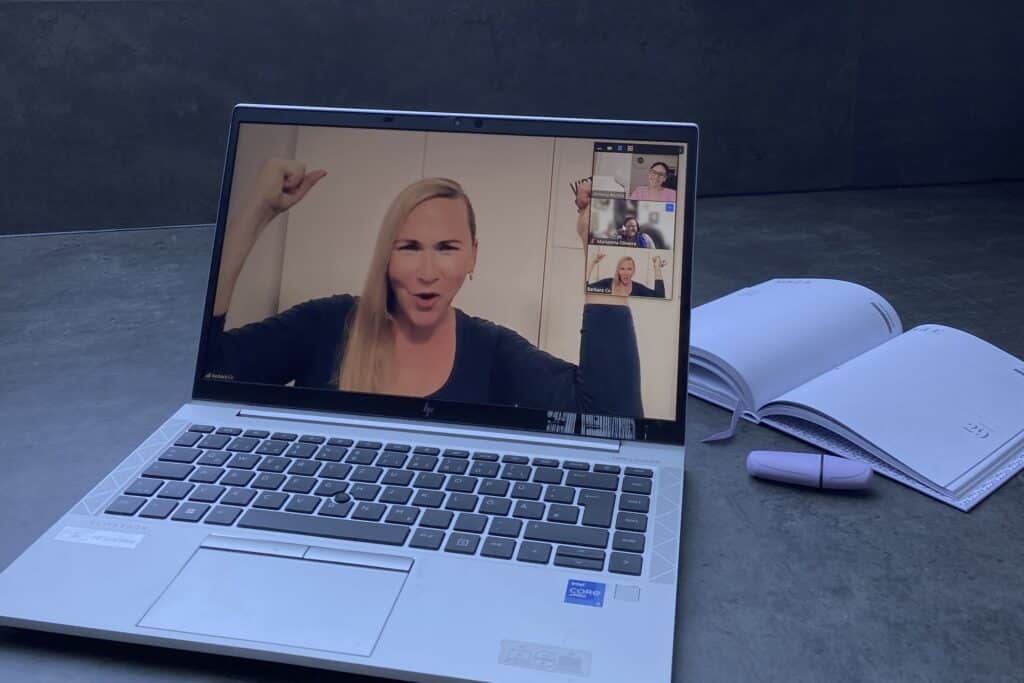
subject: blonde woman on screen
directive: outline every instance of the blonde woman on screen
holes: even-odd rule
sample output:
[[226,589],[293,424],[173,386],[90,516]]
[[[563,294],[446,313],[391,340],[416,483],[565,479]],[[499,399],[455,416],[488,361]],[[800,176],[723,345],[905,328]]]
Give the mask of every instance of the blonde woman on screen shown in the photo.
[[[584,305],[579,366],[544,352],[510,329],[464,313],[453,304],[461,288],[472,278],[479,248],[476,218],[470,199],[457,182],[443,178],[423,178],[400,191],[384,214],[361,295],[342,294],[308,301],[262,321],[225,332],[222,327],[237,276],[260,232],[275,216],[297,204],[327,174],[322,169],[308,172],[300,162],[271,159],[262,167],[255,190],[226,228],[220,277],[217,285],[206,370],[212,378],[368,393],[628,416],[642,417],[638,352],[632,318],[628,306],[591,302]],[[609,334],[621,342],[607,344]]]
[[594,292],[607,293],[617,296],[624,296],[660,298],[665,298],[665,288],[662,269],[667,262],[657,255],[652,255],[652,265],[655,280],[653,289],[633,280],[636,269],[636,260],[630,256],[624,256],[619,259],[612,277],[594,281],[590,280],[596,267],[607,256],[598,249],[592,258],[588,270],[588,291]]

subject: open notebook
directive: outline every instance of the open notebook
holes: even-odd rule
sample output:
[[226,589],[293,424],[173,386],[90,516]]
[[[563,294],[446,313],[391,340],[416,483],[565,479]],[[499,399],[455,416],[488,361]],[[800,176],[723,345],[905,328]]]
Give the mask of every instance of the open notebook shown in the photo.
[[966,512],[1024,466],[1024,362],[963,331],[941,325],[925,324],[904,332],[898,314],[884,298],[859,284],[830,279],[775,279],[738,291],[694,309],[692,319],[689,392],[738,413],[749,420],[768,425],[831,452],[870,463],[875,470]]

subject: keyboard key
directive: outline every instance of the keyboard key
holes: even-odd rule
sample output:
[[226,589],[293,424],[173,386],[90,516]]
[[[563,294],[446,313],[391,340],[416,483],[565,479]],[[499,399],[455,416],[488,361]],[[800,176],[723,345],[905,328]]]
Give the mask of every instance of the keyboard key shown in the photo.
[[170,518],[176,521],[191,522],[198,522],[206,513],[210,508],[208,504],[186,502],[181,504]]
[[503,516],[507,515],[511,507],[511,500],[504,498],[488,496],[483,498],[483,501],[480,506],[480,512],[486,514],[499,516]]
[[542,486],[534,483],[519,482],[514,485],[510,494],[512,498],[532,500],[539,500],[542,492]]
[[277,473],[281,473],[287,470],[292,461],[284,457],[269,456],[264,458],[258,465],[257,470]]
[[608,570],[614,573],[637,576],[641,575],[643,559],[642,555],[618,552],[612,552],[610,556]]
[[255,473],[249,470],[239,469],[232,469],[227,471],[225,475],[220,479],[219,484],[227,486],[247,486],[251,480],[255,477]]
[[376,464],[378,467],[393,468],[400,468],[404,466],[408,458],[404,453],[385,451],[377,459]]
[[612,550],[638,553],[642,553],[645,548],[645,537],[641,534],[619,531],[614,534],[613,541]]
[[533,519],[537,520],[542,519],[544,515],[545,505],[539,502],[523,501],[518,501],[513,512],[513,516],[518,518]]
[[201,449],[172,446],[166,450],[159,456],[159,460],[168,462],[187,463],[192,464],[203,452]]
[[504,455],[501,460],[503,463],[516,464],[522,464],[524,465],[529,463],[530,459],[525,456],[513,455]]
[[215,431],[215,427],[210,425],[194,424],[188,428],[188,431],[194,432],[205,433],[212,433]]
[[227,489],[223,486],[208,484],[197,486],[189,497],[189,501],[208,503],[216,502]]
[[317,484],[317,480],[313,477],[297,476],[291,476],[285,484],[282,490],[287,492],[301,494],[309,494]]
[[276,490],[283,484],[286,479],[284,475],[268,472],[258,474],[251,485],[254,489]]
[[580,509],[577,507],[558,504],[553,504],[549,507],[547,521],[571,524],[576,524],[579,516]]
[[394,469],[387,469],[381,483],[386,484],[400,486],[408,486],[412,480],[414,475],[413,471]]
[[465,450],[457,449],[445,449],[442,455],[447,458],[456,458],[467,459],[469,456],[469,451]]
[[412,489],[407,487],[387,486],[381,495],[379,500],[383,503],[396,504],[403,505],[409,501],[413,493]]
[[253,429],[247,429],[243,434],[243,436],[252,438],[263,439],[268,438],[271,433],[265,430]]
[[619,509],[625,511],[645,513],[649,512],[650,504],[650,497],[642,495],[622,493],[619,498]]
[[333,496],[340,492],[344,492],[348,487],[349,483],[344,481],[328,480],[322,480],[319,484],[314,492],[314,495],[323,496]]
[[347,491],[354,499],[362,501],[371,501],[375,499],[380,492],[382,487],[380,485],[364,483],[358,483],[352,485]]
[[447,457],[442,459],[437,471],[440,473],[460,475],[465,474],[465,473],[469,467],[469,461]]
[[302,435],[299,439],[300,442],[305,443],[318,445],[322,444],[326,441],[325,437],[317,435]]
[[454,530],[475,533],[482,533],[486,527],[488,518],[484,515],[466,513],[462,513],[457,516]]
[[353,440],[346,438],[329,438],[327,442],[328,446],[341,447],[345,448],[353,446]]
[[523,481],[528,481],[532,473],[532,468],[527,465],[517,464],[507,464],[502,467],[501,478],[506,480]]
[[520,545],[519,552],[516,559],[520,561],[533,563],[546,564],[550,558],[552,546],[546,543],[542,543],[529,541],[523,541]]
[[286,511],[291,512],[309,514],[315,511],[321,500],[319,497],[299,494],[291,497],[285,509]]
[[371,521],[375,522],[380,520],[387,508],[385,504],[366,502],[361,502],[356,507],[351,516],[352,519]]
[[347,516],[354,506],[354,502],[350,501],[342,502],[330,499],[325,499],[321,505],[317,514],[319,515],[339,518]]
[[651,478],[653,477],[653,470],[644,468],[626,467],[625,470],[625,475],[629,476]]
[[225,450],[236,452],[251,452],[256,448],[259,443],[259,440],[246,437],[237,437],[229,443]]
[[311,443],[299,442],[291,445],[284,454],[285,456],[300,459],[310,459],[317,450],[317,446]]
[[508,481],[493,479],[488,479],[481,482],[478,493],[482,495],[499,496],[505,496],[509,489],[510,485]]
[[445,494],[441,491],[429,490],[418,490],[411,504],[423,507],[439,508],[443,502]]
[[235,487],[228,490],[221,499],[221,504],[228,505],[244,506],[248,505],[257,494],[255,490],[245,488]]
[[515,538],[519,536],[522,526],[522,521],[517,519],[503,518],[499,517],[492,519],[490,526],[489,533],[496,536],[501,536]]
[[346,458],[345,462],[355,465],[371,465],[377,457],[377,451],[359,448],[354,448]]
[[539,483],[558,485],[562,483],[563,475],[563,470],[550,467],[537,467],[534,471],[533,481]]
[[417,488],[435,489],[439,489],[444,485],[445,476],[440,474],[429,472],[420,472],[416,477],[413,486]]
[[559,461],[554,459],[548,458],[536,457],[532,459],[532,464],[536,467],[555,468],[559,467]]
[[410,453],[412,446],[407,444],[393,443],[388,443],[384,448],[385,451],[391,451],[401,453]]
[[545,502],[553,503],[570,504],[574,503],[576,490],[570,487],[560,486],[547,486],[544,498]]
[[255,507],[275,510],[279,509],[284,505],[289,495],[281,492],[265,491],[260,493],[252,504]]
[[483,556],[501,559],[511,559],[515,550],[516,542],[510,538],[486,537],[480,554]]
[[205,517],[204,522],[209,524],[224,525],[232,525],[241,513],[240,509],[236,507],[228,507],[221,505],[213,507]]
[[604,473],[618,475],[621,471],[621,467],[617,465],[601,464],[595,464],[593,467],[593,471],[597,473]]
[[339,492],[334,495],[332,499],[335,503],[343,504],[347,503],[353,500],[351,495],[345,492]]
[[435,447],[419,446],[413,449],[413,455],[422,455],[435,456],[440,453],[440,449]]
[[262,443],[254,452],[258,454],[279,456],[286,451],[289,445],[286,442],[269,440]]
[[389,511],[385,521],[389,523],[402,524],[410,525],[414,524],[420,512],[419,508],[404,506],[392,506]]
[[409,545],[413,548],[436,550],[440,548],[445,535],[444,532],[432,529],[418,528],[415,533]]
[[565,461],[562,465],[563,468],[567,470],[578,470],[582,471],[589,470],[589,464],[585,462],[577,461]]
[[178,504],[174,500],[160,499],[155,499],[148,502],[145,506],[139,513],[140,517],[156,519],[166,519]]
[[384,471],[382,468],[364,465],[356,467],[354,471],[350,474],[349,480],[355,482],[366,482],[375,483],[380,479]]
[[615,527],[617,530],[637,532],[644,532],[647,528],[647,516],[643,514],[630,512],[619,512],[616,521]]
[[322,449],[318,451],[314,457],[317,460],[324,460],[335,463],[340,463],[348,453],[348,449],[332,445],[325,445]]
[[476,477],[486,477],[491,478],[496,477],[500,469],[499,463],[482,461],[480,462],[475,462],[470,469],[469,474]]
[[128,487],[123,493],[127,495],[142,496],[151,496],[163,485],[163,481],[157,479],[143,478],[139,478]]
[[203,437],[197,445],[200,449],[221,449],[231,441],[230,436],[220,435],[210,435]]
[[634,477],[626,476],[623,481],[623,485],[622,489],[623,493],[630,493],[647,495],[651,493],[651,480],[646,478]]
[[250,509],[239,519],[238,526],[242,528],[251,528],[347,540],[367,542],[397,546],[403,545],[409,534],[409,528],[403,525],[395,525],[326,517],[322,515],[306,515]]
[[242,430],[240,428],[228,427],[221,427],[216,430],[217,434],[232,436],[236,436],[241,434]]
[[473,493],[479,480],[474,477],[456,475],[448,477],[445,490],[463,493]]
[[491,461],[496,462],[499,460],[499,456],[497,453],[485,452],[475,452],[472,456],[473,461]]
[[298,437],[298,435],[293,433],[287,433],[279,432],[277,433],[273,433],[270,438],[273,440],[286,441],[295,441]]
[[294,460],[288,470],[288,473],[293,475],[310,476],[315,475],[318,470],[321,466],[320,462],[313,460]]
[[191,474],[194,469],[191,465],[179,463],[172,463],[157,461],[152,464],[143,472],[142,476],[147,477],[174,480],[183,480]]
[[452,512],[441,510],[427,509],[423,511],[420,523],[420,527],[428,527],[442,529],[448,529],[454,516]]
[[406,469],[428,472],[432,472],[437,465],[438,461],[437,457],[426,455],[414,455],[409,462]]
[[106,508],[105,512],[109,514],[122,515],[128,516],[133,515],[146,503],[145,499],[139,497],[122,495],[117,498]]
[[584,508],[582,525],[607,528],[611,526],[615,500],[615,494],[606,492],[594,490],[584,490],[580,492],[578,504]]
[[253,469],[261,460],[260,455],[240,453],[233,456],[227,463],[227,467],[231,468],[246,469]]
[[476,535],[465,533],[452,532],[445,547],[445,551],[448,552],[471,555],[475,554],[477,548],[479,543],[480,537]]
[[452,493],[448,496],[445,508],[449,510],[467,512],[473,512],[480,498],[476,495],[461,493]]
[[596,549],[562,545],[558,546],[556,554],[587,559],[604,561],[606,555],[605,551]]
[[609,474],[575,471],[569,471],[565,480],[565,485],[580,488],[587,488],[614,491],[618,489],[619,481],[618,476]]
[[378,450],[382,448],[382,443],[375,441],[367,441],[361,440],[356,443],[356,447],[361,449]]
[[344,463],[336,463],[332,462],[324,465],[320,472],[320,477],[331,479],[342,479],[346,478],[352,469],[351,465]]
[[165,484],[158,492],[157,497],[162,498],[179,500],[185,498],[195,485],[187,482],[171,481]]
[[219,467],[224,465],[232,455],[231,453],[225,451],[215,450],[208,450],[203,453],[195,463],[199,465],[215,466]]
[[609,532],[603,529],[599,529],[536,521],[529,521],[526,526],[523,538],[566,545],[573,545],[603,549],[607,546],[609,538]]
[[559,546],[555,556],[554,565],[568,568],[598,571],[603,570],[604,564],[603,551],[597,551],[601,553],[601,559],[583,557],[573,554],[568,554],[565,550],[567,546]]
[[189,476],[189,481],[204,484],[216,483],[225,472],[223,468],[207,466],[199,466],[190,478]]

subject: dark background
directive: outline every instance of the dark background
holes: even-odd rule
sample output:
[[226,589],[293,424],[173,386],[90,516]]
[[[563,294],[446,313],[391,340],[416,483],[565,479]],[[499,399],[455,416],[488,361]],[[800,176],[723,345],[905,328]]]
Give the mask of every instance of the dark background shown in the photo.
[[0,234],[213,222],[230,107],[237,101],[695,121],[702,126],[699,193],[713,195],[1024,179],[1024,3],[994,2],[758,0],[736,4],[709,0],[643,4],[597,1],[379,0],[358,2],[155,1],[127,2],[0,2]]

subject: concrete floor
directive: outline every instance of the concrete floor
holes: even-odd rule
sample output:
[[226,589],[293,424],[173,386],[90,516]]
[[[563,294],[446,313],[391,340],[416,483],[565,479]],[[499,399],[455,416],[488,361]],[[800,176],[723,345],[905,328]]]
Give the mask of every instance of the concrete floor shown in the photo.
[[[680,622],[675,680],[700,681],[1018,680],[1024,661],[1019,639],[1024,632],[1024,478],[1014,478],[968,515],[888,480],[878,480],[870,496],[829,495],[752,480],[744,473],[743,458],[751,448],[811,449],[770,429],[744,424],[731,442],[707,445],[698,440],[727,423],[726,412],[691,398],[688,407],[688,452]],[[0,237],[0,450],[5,468],[0,484],[0,566],[6,566],[189,396],[213,231],[202,227]],[[907,328],[929,321],[959,327],[1024,358],[1024,183],[704,199],[697,203],[694,305],[772,277],[833,277],[861,282],[891,300]],[[288,681],[314,674],[303,669],[0,628],[0,666],[6,680],[61,681]]]

